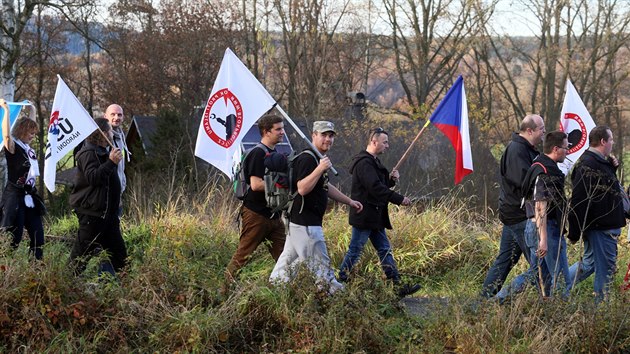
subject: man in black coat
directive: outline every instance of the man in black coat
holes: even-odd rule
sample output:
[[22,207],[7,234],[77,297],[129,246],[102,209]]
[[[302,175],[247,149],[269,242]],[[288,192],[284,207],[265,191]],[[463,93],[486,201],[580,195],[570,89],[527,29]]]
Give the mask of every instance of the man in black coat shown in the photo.
[[392,280],[398,287],[398,295],[403,296],[412,294],[420,289],[420,285],[400,285],[400,278],[385,229],[392,229],[388,211],[388,203],[407,206],[411,203],[410,199],[389,189],[394,186],[399,177],[399,172],[395,170],[389,173],[377,156],[385,152],[389,145],[387,132],[380,127],[371,131],[367,148],[354,157],[350,171],[352,177],[351,198],[362,203],[364,207],[363,211],[359,213],[354,209],[350,209],[349,222],[352,227],[352,236],[348,251],[341,265],[339,277],[341,281],[347,281],[348,275],[360,257],[368,238],[376,250],[387,279]]
[[539,154],[535,146],[542,142],[545,131],[545,125],[542,117],[538,115],[528,115],[523,120],[518,134],[513,133],[511,141],[507,146],[502,156],[500,164],[500,173],[499,218],[503,224],[503,228],[501,236],[499,253],[494,263],[489,270],[482,287],[481,296],[487,298],[494,296],[503,285],[509,273],[520,258],[521,254],[525,254],[527,260],[530,261],[529,253],[524,236],[525,228],[528,222],[525,210],[521,207],[522,191],[522,182],[533,161]]
[[575,284],[587,278],[594,272],[594,291],[598,302],[607,298],[616,268],[618,238],[625,223],[625,219],[622,198],[623,191],[615,174],[619,164],[618,160],[610,155],[614,144],[612,132],[608,126],[597,126],[589,133],[589,148],[581,156],[575,166],[571,175],[572,187],[572,194],[570,202],[569,225],[569,233],[568,237],[574,244],[582,236],[584,244],[584,254],[582,260],[572,265],[569,273]]

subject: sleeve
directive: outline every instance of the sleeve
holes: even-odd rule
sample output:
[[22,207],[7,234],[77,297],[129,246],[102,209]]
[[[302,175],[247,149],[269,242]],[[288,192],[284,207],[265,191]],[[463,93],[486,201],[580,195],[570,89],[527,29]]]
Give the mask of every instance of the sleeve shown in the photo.
[[264,178],[265,168],[264,163],[264,159],[266,152],[262,149],[258,147],[255,147],[248,153],[246,157],[244,162],[245,166],[245,175],[247,182],[251,176],[255,176],[260,178]]
[[385,204],[389,202],[400,205],[405,197],[397,193],[392,190],[379,179],[375,171],[375,167],[371,165],[368,159],[364,159],[357,162],[354,171],[358,178],[359,183],[363,186],[374,199]]
[[520,151],[509,151],[505,155],[504,178],[512,185],[517,186],[520,188],[526,174],[531,165],[531,161],[529,160],[529,156],[526,151],[518,150]]
[[86,178],[89,184],[89,185],[97,187],[107,185],[109,177],[113,173],[117,173],[117,165],[108,158],[103,164],[99,161],[98,157],[94,151],[86,151],[80,155],[77,164],[77,166]]
[[538,175],[535,182],[534,186],[533,199],[535,201],[546,201],[551,199],[550,191],[548,187],[549,180],[543,175]]
[[316,168],[318,164],[318,161],[308,153],[304,153],[298,157],[295,162],[295,183],[303,179],[312,173]]

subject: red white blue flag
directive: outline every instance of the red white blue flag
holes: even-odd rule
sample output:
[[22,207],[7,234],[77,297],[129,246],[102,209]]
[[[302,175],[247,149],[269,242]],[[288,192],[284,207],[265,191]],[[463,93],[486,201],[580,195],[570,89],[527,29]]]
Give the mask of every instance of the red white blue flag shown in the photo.
[[473,172],[473,167],[469,131],[468,110],[462,75],[460,75],[454,84],[449,90],[432,115],[429,120],[433,124],[446,135],[454,147],[456,154],[455,179],[455,184],[459,184],[465,176]]

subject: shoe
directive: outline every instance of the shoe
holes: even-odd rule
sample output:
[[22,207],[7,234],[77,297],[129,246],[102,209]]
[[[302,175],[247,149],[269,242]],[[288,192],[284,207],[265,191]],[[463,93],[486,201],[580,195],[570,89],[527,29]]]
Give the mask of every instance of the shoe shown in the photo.
[[397,291],[399,297],[402,298],[406,296],[411,295],[415,293],[421,289],[421,286],[418,284],[404,284],[399,287]]

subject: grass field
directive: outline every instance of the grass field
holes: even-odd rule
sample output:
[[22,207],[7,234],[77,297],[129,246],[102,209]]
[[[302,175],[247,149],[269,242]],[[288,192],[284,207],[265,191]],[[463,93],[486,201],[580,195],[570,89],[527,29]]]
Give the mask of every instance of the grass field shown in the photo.
[[[227,299],[218,295],[223,272],[238,242],[236,215],[237,205],[226,191],[213,187],[201,197],[191,199],[177,194],[158,203],[130,193],[122,226],[131,262],[119,282],[98,281],[95,260],[81,279],[71,276],[66,267],[70,244],[64,238],[72,240],[78,224],[72,216],[47,221],[48,242],[43,263],[28,261],[27,241],[15,252],[10,251],[7,236],[0,241],[0,352],[310,352],[333,353],[360,352],[380,353],[459,352],[630,352],[630,324],[628,318],[628,295],[618,291],[630,257],[625,236],[619,247],[619,269],[615,281],[615,291],[610,302],[595,307],[592,295],[592,279],[576,287],[568,301],[556,299],[542,301],[532,289],[504,305],[479,301],[477,295],[486,272],[497,252],[500,226],[492,215],[485,219],[466,207],[465,201],[449,198],[434,205],[409,208],[391,207],[394,230],[389,233],[400,270],[406,280],[420,283],[424,287],[415,297],[446,300],[447,306],[428,307],[422,316],[409,313],[397,298],[390,284],[384,280],[374,251],[369,246],[357,269],[358,275],[343,292],[329,296],[318,290],[311,275],[303,270],[295,281],[284,287],[272,286],[267,280],[273,266],[272,259],[262,246],[256,253],[251,263],[243,270],[237,287]],[[335,207],[326,215],[324,228],[334,268],[340,264],[351,237],[345,208]],[[570,263],[578,259],[581,247],[570,245]],[[523,259],[511,276],[527,269]]]

